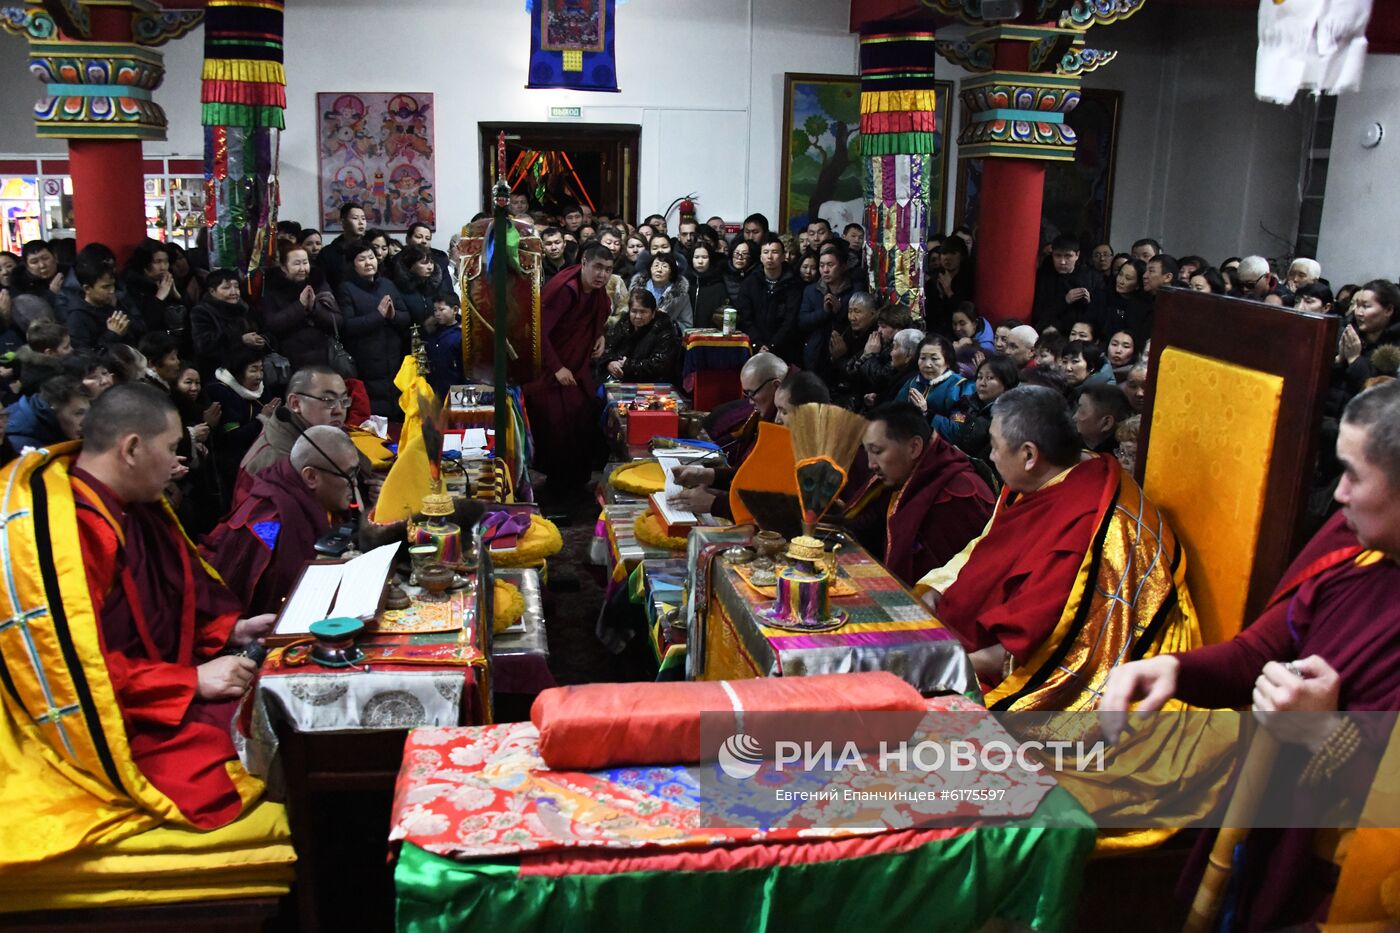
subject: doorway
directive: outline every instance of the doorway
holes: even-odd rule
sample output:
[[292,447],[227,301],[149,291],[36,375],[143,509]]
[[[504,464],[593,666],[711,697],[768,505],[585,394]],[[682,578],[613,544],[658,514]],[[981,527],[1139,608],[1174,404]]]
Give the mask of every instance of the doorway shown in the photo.
[[497,176],[497,141],[499,132],[506,132],[506,170],[512,192],[529,194],[532,209],[558,215],[562,206],[570,202],[590,206],[594,212],[627,218],[634,217],[638,194],[638,157],[641,126],[628,124],[480,123],[482,204],[491,204],[491,190]]

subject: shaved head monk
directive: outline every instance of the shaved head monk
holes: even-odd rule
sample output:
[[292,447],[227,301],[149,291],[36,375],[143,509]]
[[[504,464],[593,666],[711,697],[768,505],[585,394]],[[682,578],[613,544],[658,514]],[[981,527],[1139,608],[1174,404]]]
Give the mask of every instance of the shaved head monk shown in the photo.
[[288,460],[281,460],[259,473],[248,493],[223,522],[206,536],[201,550],[233,590],[246,595],[247,605],[257,611],[276,612],[299,578],[305,563],[315,558],[315,543],[352,508],[357,496],[359,452],[346,433],[334,425],[314,425],[295,441]]
[[[22,456],[0,474],[12,511],[2,533],[12,582],[1,599],[5,616],[26,622],[0,631],[0,653],[14,685],[1,700],[12,740],[0,744],[0,770],[17,793],[14,805],[0,808],[0,837],[13,841],[0,863],[36,861],[131,834],[167,821],[209,830],[235,820],[262,789],[241,767],[228,731],[237,701],[251,684],[256,665],[247,658],[224,654],[269,633],[273,616],[243,617],[239,601],[201,561],[162,495],[184,430],[169,396],[145,385],[123,385],[102,393],[85,419],[83,442]],[[7,824],[23,817],[32,822],[27,833]],[[34,831],[42,813],[43,833]]]
[[983,687],[989,709],[1093,710],[1109,671],[1122,660],[1200,645],[1200,633],[1185,592],[1185,559],[1171,529],[1112,455],[1084,452],[1066,401],[1058,392],[1041,386],[1020,386],[999,396],[992,409],[991,458],[1006,485],[983,535],[957,556],[919,581],[938,618],[964,642]]
[[861,488],[851,491],[842,521],[876,558],[906,585],[913,586],[924,574],[950,560],[981,532],[991,514],[996,498],[964,453],[933,432],[928,419],[910,402],[895,402],[871,410],[863,442],[870,475]]

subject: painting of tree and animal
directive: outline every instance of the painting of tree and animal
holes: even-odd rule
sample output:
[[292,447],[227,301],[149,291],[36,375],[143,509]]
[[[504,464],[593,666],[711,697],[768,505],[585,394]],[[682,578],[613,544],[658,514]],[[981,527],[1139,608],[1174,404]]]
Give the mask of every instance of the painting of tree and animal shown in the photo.
[[860,78],[847,76],[787,73],[785,77],[782,172],[779,232],[800,233],[815,216],[825,218],[838,233],[847,223],[864,223],[863,166],[859,157],[860,121]]

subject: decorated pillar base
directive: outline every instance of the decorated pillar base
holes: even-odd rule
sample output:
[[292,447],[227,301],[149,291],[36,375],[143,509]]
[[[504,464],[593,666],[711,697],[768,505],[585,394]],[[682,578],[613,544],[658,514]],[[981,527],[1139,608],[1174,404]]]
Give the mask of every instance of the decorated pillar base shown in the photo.
[[80,245],[102,241],[122,259],[146,236],[142,140],[165,140],[167,119],[152,95],[164,78],[163,56],[152,48],[184,35],[203,21],[204,10],[162,10],[146,0],[68,0],[43,3],[32,1],[7,7],[0,16],[0,28],[29,40],[31,72],[45,84],[45,96],[33,107],[37,137],[68,139],[73,193],[73,214]]

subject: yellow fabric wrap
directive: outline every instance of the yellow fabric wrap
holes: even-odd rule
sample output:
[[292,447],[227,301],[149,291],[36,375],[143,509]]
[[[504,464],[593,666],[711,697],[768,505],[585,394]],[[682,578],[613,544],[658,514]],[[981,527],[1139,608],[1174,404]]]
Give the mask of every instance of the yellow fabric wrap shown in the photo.
[[525,605],[523,595],[518,587],[504,580],[496,579],[494,583],[493,618],[493,630],[497,633],[501,632],[515,624],[524,615]]
[[534,566],[559,552],[563,547],[562,537],[556,525],[541,515],[531,515],[531,524],[524,534],[518,537],[516,547],[509,550],[490,550],[492,564],[496,567],[525,567]]
[[634,533],[637,540],[646,546],[673,551],[683,551],[687,548],[688,536],[670,536],[665,533],[656,514],[649,510],[634,520]]
[[[87,585],[68,470],[79,445],[67,444],[25,455],[0,470],[0,562],[5,568],[0,587],[0,655],[9,684],[0,693],[0,772],[3,776],[6,806],[0,807],[0,875],[15,867],[54,859],[86,848],[108,845],[166,823],[189,826],[174,803],[149,783],[132,761],[121,713],[101,649],[98,621]],[[229,771],[245,803],[260,794],[262,784],[238,768]]]
[[206,80],[247,82],[252,83],[286,85],[285,72],[282,64],[270,61],[239,59],[205,59],[202,71],[202,79]]
[[399,453],[384,482],[374,509],[373,519],[376,523],[389,524],[409,518],[421,509],[423,497],[429,492],[431,478],[429,457],[423,440],[418,401],[419,395],[432,400],[435,396],[430,385],[418,372],[416,361],[412,355],[406,355],[393,382],[401,391],[399,405],[405,417],[399,439]]
[[163,825],[96,850],[72,854],[43,864],[11,870],[0,876],[0,912],[136,905],[261,896],[277,897],[289,891],[295,861],[285,809],[282,805],[262,801],[233,823],[208,832]]
[[1119,469],[1119,490],[1099,521],[1094,543],[1086,554],[1057,626],[1032,656],[1021,663],[985,697],[989,708],[1024,710],[1087,711],[1094,709],[1110,671],[1120,663],[1161,653],[1181,652],[1200,646],[1201,636],[1186,580],[1186,555],[1165,520],[1127,473]]
[[861,114],[885,112],[922,111],[934,112],[936,93],[931,90],[900,90],[898,91],[886,91],[862,92],[860,96]]
[[371,468],[377,472],[381,472],[389,469],[394,461],[394,454],[388,449],[384,440],[371,432],[351,428],[347,433],[358,451],[369,460]]
[[1250,577],[1247,562],[1256,550],[1283,387],[1283,378],[1174,348],[1164,349],[1158,366],[1149,453],[1144,480],[1145,491],[1166,515],[1193,559],[1189,585],[1200,611],[1201,634],[1207,645],[1228,640],[1243,627]]
[[647,496],[662,491],[665,487],[665,475],[659,463],[655,461],[638,461],[615,469],[609,478],[609,484],[619,491],[634,495]]
[[1400,725],[1391,734],[1387,749],[1375,774],[1357,828],[1345,839],[1341,871],[1323,930],[1394,929],[1400,925]]

